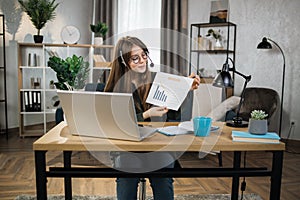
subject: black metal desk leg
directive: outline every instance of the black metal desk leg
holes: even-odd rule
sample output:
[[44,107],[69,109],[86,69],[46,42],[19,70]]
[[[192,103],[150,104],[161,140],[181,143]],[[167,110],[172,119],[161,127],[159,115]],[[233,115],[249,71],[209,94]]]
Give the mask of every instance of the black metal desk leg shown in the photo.
[[46,167],[46,156],[45,158],[46,151],[34,151],[35,157],[35,164],[36,182],[36,190],[37,200],[46,200],[47,198],[47,186]]
[[[231,200],[238,200],[239,188],[239,177],[240,179],[239,175],[234,175],[232,178],[232,185]],[[240,151],[236,151],[234,152],[233,167],[235,169],[240,169],[241,157],[241,153]]]
[[[72,181],[70,176],[66,176],[64,179],[65,196],[65,200],[72,200]],[[64,160],[64,167],[66,168],[70,168],[71,166],[71,158],[72,152],[70,151],[65,151],[63,152]]]
[[272,168],[271,177],[271,183],[270,196],[270,200],[280,200],[281,184],[282,175],[283,159],[283,151],[274,151],[273,154]]

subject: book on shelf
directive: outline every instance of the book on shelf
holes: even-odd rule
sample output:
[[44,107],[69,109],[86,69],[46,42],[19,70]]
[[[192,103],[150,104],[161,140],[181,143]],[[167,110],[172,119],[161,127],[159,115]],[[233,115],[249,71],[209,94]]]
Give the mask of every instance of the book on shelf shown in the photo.
[[107,62],[104,56],[100,54],[95,54],[94,56],[93,54],[94,60],[94,62]]
[[25,91],[24,94],[24,110],[27,112],[40,112],[41,110],[41,92],[39,91]]
[[241,131],[232,131],[232,140],[238,142],[246,142],[263,143],[280,143],[280,138],[277,133],[273,132],[267,132],[266,134],[262,135],[250,134],[252,133]]
[[110,62],[107,62],[104,56],[100,54],[95,54],[94,56],[93,54],[94,66],[97,67],[108,67],[110,64]]

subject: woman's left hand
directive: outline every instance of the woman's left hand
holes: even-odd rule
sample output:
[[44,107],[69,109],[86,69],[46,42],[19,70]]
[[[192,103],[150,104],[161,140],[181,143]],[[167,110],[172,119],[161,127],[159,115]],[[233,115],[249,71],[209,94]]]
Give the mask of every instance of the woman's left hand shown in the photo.
[[198,89],[200,82],[200,77],[199,76],[194,74],[195,73],[191,73],[191,76],[190,74],[189,78],[193,78],[193,80],[194,78],[193,83],[191,87],[191,91],[192,90]]

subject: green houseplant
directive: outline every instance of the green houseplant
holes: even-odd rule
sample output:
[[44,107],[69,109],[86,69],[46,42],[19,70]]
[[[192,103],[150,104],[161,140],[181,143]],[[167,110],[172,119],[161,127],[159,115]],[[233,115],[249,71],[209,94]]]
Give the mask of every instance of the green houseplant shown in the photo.
[[213,36],[217,41],[217,39],[221,39],[221,36],[220,31],[216,31],[212,29],[209,29],[206,36],[208,36],[206,37]]
[[264,112],[266,111],[258,110],[254,110],[249,114],[251,115],[251,119],[259,120],[263,120],[267,118],[266,117],[269,115]]
[[34,35],[34,41],[37,43],[42,43],[44,37],[40,35],[40,30],[45,26],[47,22],[53,20],[55,17],[55,10],[59,4],[54,2],[56,1],[54,0],[50,1],[46,0],[29,0],[25,1],[21,0],[18,0],[22,8],[28,15],[29,16],[32,23],[35,27],[37,30],[37,35]]
[[106,34],[108,30],[108,26],[105,23],[99,22],[98,23],[94,25],[95,24],[90,24],[90,28],[93,33],[94,31],[95,36],[94,41],[95,45],[102,45],[103,43],[103,38]]
[[261,134],[266,134],[268,130],[268,125],[267,118],[268,114],[264,113],[266,112],[262,110],[253,110],[250,114],[251,116],[249,122],[249,126],[248,131],[253,134],[258,134],[263,135]]
[[209,29],[206,36],[208,37],[211,36],[214,38],[215,38],[215,43],[214,48],[215,50],[219,50],[223,49],[223,46],[221,42],[222,36],[220,32],[220,30],[216,31],[212,29]]
[[49,89],[55,89],[55,87],[54,80],[50,80],[49,85]]
[[85,61],[84,60],[82,56],[78,56],[74,55],[71,57],[67,57],[66,59],[62,59],[56,56],[49,57],[48,66],[53,69],[56,73],[57,79],[59,81],[54,83],[57,89],[64,90],[66,90],[83,89],[86,83],[89,73],[89,63]]

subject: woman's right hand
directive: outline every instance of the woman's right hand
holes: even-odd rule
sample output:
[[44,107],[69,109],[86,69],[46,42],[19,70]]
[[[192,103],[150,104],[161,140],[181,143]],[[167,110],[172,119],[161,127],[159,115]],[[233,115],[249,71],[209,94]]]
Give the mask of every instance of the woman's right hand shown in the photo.
[[156,116],[159,117],[163,116],[164,114],[168,112],[168,109],[165,107],[153,107],[149,109],[143,113],[143,118],[145,119]]

